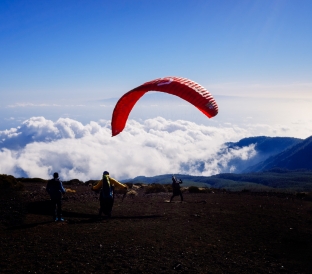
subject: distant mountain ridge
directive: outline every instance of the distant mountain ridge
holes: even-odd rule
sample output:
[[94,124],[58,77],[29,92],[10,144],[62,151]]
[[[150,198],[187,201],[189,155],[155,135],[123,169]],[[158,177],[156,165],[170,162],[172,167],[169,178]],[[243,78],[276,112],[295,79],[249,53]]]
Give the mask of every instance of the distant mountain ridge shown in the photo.
[[229,169],[222,172],[231,172],[231,167],[233,168],[235,173],[249,172],[248,168],[254,166],[267,159],[280,153],[289,148],[302,142],[303,139],[288,137],[275,137],[259,136],[254,137],[250,137],[242,139],[237,142],[231,142],[225,143],[224,149],[220,151],[221,154],[226,152],[228,150],[236,150],[253,145],[256,155],[246,160],[238,158],[231,159],[228,163]]
[[293,146],[289,147],[285,150],[253,166],[246,169],[245,172],[256,172],[269,170],[275,168],[281,168],[291,170],[305,169],[306,170],[312,170],[312,136],[309,137]]
[[[243,159],[231,160],[231,164],[236,164],[239,168],[241,172],[223,172],[219,174],[211,176],[196,176],[181,174],[175,175],[184,182],[183,186],[191,186],[189,185],[219,188],[223,188],[231,190],[242,190],[246,189],[253,190],[264,190],[271,191],[274,189],[286,189],[294,191],[312,191],[312,136],[305,139],[282,137],[271,137],[259,136],[257,137],[245,138],[235,143],[225,143],[224,153],[228,149],[238,150],[248,146],[253,145],[257,155],[251,159],[243,161]],[[165,174],[152,177],[139,176],[133,179],[123,180],[134,183],[145,183],[149,184],[153,183],[166,184],[171,183],[171,178],[172,174]]]
[[272,137],[262,136],[258,136],[256,137],[252,137],[244,138],[239,141],[235,143],[231,142],[226,143],[229,148],[249,146],[251,144],[256,144],[255,148],[260,152],[263,153],[272,154],[270,155],[276,154],[284,150],[289,147],[299,143],[303,141],[303,139],[296,138],[290,137]]
[[[280,190],[297,192],[306,191],[312,191],[312,171],[293,170],[288,170],[276,168],[265,172],[258,172],[237,174],[233,173],[226,173],[209,176],[196,176],[180,174],[175,175],[178,179],[182,179],[183,182],[182,187],[187,187],[192,186],[213,188],[220,189],[224,189],[232,191],[240,191],[244,190],[257,191],[278,191]],[[171,184],[171,178],[172,174],[165,174],[151,177],[139,176],[133,179],[123,180],[124,183],[143,184]]]

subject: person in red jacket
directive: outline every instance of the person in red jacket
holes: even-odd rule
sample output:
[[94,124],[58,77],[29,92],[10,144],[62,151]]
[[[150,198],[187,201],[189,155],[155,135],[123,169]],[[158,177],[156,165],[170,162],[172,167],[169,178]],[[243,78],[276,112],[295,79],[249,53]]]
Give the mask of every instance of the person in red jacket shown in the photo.
[[96,191],[100,189],[100,196],[99,198],[100,202],[99,217],[101,217],[103,213],[109,217],[111,217],[111,214],[114,202],[114,189],[127,189],[127,186],[119,182],[115,179],[109,176],[109,172],[104,170],[102,179],[94,186],[92,186],[92,190]]

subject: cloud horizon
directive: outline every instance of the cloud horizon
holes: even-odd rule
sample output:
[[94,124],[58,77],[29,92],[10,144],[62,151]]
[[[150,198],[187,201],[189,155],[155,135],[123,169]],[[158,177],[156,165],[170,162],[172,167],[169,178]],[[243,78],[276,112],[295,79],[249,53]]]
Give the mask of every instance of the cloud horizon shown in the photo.
[[142,121],[129,120],[124,131],[117,136],[111,138],[111,129],[109,120],[92,121],[85,125],[75,120],[67,118],[60,118],[54,122],[41,116],[27,119],[19,126],[8,130],[0,131],[0,173],[13,175],[17,177],[39,177],[45,179],[50,178],[54,172],[58,172],[63,180],[78,179],[84,181],[92,179],[99,179],[104,170],[109,170],[112,176],[120,180],[133,178],[137,176],[153,176],[163,174],[186,174],[202,176],[208,176],[224,172],[235,172],[235,166],[228,166],[232,159],[248,160],[257,155],[253,145],[239,149],[224,150],[224,143],[229,142],[235,142],[246,137],[255,136],[259,130],[273,136],[276,132],[283,133],[283,128],[279,128],[262,125],[254,125],[248,130],[232,125],[220,127],[202,125],[183,120],[171,120],[159,117]]

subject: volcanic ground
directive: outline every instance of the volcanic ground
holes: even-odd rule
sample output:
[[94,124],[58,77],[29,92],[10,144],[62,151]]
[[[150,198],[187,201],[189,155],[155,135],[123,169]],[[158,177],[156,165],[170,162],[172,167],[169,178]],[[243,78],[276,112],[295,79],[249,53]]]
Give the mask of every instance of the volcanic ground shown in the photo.
[[63,197],[63,212],[64,222],[53,222],[49,206],[49,198],[42,182],[25,184],[24,191],[15,191],[1,194],[0,249],[0,273],[249,273],[312,273],[312,201],[289,193],[273,193],[233,192],[213,190],[208,193],[194,193],[184,192],[184,202],[180,203],[180,197],[175,197],[173,203],[167,203],[172,193],[166,192],[146,194],[144,187],[135,190],[137,195],[128,195],[123,201],[121,196],[116,197],[112,217],[97,218],[99,204],[98,193],[92,192],[89,186],[82,184],[64,185],[70,190]]

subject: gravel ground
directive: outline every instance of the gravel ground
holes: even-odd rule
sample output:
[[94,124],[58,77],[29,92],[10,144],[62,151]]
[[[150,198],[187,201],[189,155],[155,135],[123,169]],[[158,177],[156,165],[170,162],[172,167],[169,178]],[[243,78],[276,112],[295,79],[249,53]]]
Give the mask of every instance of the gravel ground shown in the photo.
[[232,193],[219,191],[194,194],[185,192],[183,204],[176,196],[173,203],[167,203],[172,193],[144,194],[143,188],[137,190],[137,195],[132,198],[128,195],[123,201],[121,197],[116,198],[111,219],[104,217],[99,220],[96,216],[99,207],[98,194],[90,191],[89,187],[82,185],[72,185],[64,186],[75,191],[66,193],[63,200],[63,212],[64,222],[54,222],[49,211],[49,200],[42,183],[26,183],[25,190],[0,195],[1,214],[0,233],[1,238],[0,253],[0,273],[249,273],[311,273],[312,265],[312,202],[288,194],[266,193]]

